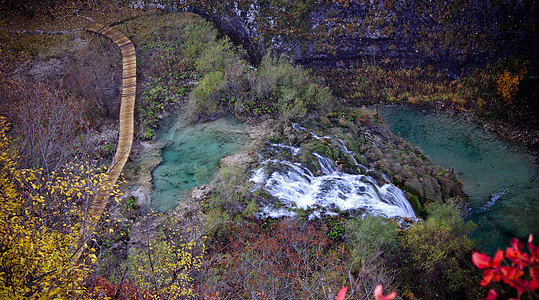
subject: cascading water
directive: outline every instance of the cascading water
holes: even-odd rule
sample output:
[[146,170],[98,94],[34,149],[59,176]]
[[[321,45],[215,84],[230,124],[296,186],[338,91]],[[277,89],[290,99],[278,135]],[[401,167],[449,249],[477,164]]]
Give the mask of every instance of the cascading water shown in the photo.
[[356,166],[363,168],[364,170],[368,170],[368,168],[358,163],[353,154],[353,152],[348,149],[347,148],[344,141],[340,139],[333,137],[329,136],[325,136],[321,137],[303,127],[296,123],[292,123],[292,127],[297,131],[304,131],[308,132],[311,136],[313,138],[317,140],[327,139],[330,140],[335,140],[337,146],[341,151],[349,156]]
[[[356,211],[363,215],[368,214],[382,216],[386,218],[407,219],[416,220],[414,211],[402,191],[390,182],[380,186],[373,177],[365,175],[344,173],[337,168],[332,160],[317,153],[312,153],[318,164],[318,169],[313,172],[300,163],[294,163],[288,160],[268,159],[263,160],[262,167],[256,170],[250,180],[255,183],[281,202],[277,205],[268,205],[262,208],[259,216],[279,217],[296,215],[294,211],[299,209],[312,210],[310,217],[315,217],[321,214],[336,214],[336,210],[347,211]],[[292,160],[296,160],[301,148],[278,144],[272,144],[269,149],[275,157],[284,151]],[[340,150],[353,158],[352,152],[346,148],[344,141],[327,136],[325,138],[336,140]],[[298,131],[305,129],[294,123],[294,128]],[[322,139],[313,133],[309,132],[314,139]],[[362,166],[356,162],[356,166]]]

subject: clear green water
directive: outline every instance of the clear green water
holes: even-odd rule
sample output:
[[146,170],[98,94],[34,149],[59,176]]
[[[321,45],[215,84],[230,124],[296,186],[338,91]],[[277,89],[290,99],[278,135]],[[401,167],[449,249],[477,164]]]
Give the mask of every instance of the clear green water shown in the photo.
[[157,132],[157,140],[167,142],[162,152],[163,161],[153,171],[152,207],[158,211],[164,212],[174,208],[185,196],[189,189],[207,183],[211,178],[220,159],[237,151],[242,146],[246,139],[242,125],[237,123],[230,119],[223,118],[210,122],[186,126],[184,115],[168,118]]
[[379,108],[379,115],[385,119],[393,132],[421,148],[426,155],[435,163],[446,168],[453,168],[463,185],[464,192],[470,197],[470,218],[480,226],[476,237],[485,248],[493,249],[506,247],[510,238],[516,236],[524,239],[530,233],[537,235],[539,231],[539,201],[538,158],[521,148],[502,141],[495,135],[487,132],[476,124],[461,117],[447,114],[436,113],[418,108],[402,106],[387,106]]

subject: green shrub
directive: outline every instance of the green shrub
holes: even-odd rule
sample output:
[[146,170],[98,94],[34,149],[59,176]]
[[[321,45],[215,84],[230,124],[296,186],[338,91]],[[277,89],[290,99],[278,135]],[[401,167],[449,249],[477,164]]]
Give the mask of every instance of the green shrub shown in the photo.
[[330,219],[327,223],[328,229],[329,227],[328,238],[329,238],[337,241],[342,239],[345,232],[345,228],[341,225],[340,219]]
[[350,256],[346,264],[349,271],[349,275],[353,290],[360,293],[367,290],[373,290],[377,284],[381,284],[391,289],[395,289],[395,270],[398,266],[395,257],[399,247],[397,236],[398,232],[398,226],[393,222],[389,222],[381,217],[367,216],[363,220],[357,219],[352,219],[348,220],[345,226],[346,231],[347,247],[350,248]]
[[210,210],[216,208],[224,211],[234,218],[244,212],[250,201],[249,183],[245,177],[245,170],[238,167],[227,167],[220,167],[211,183],[214,187],[215,191],[210,198],[204,210]]
[[170,101],[168,89],[165,88],[156,80],[153,87],[147,91],[144,92],[141,97],[137,107],[139,114],[140,119],[146,126],[156,128],[159,117],[158,116],[164,107],[164,104]]
[[219,98],[226,99],[226,104],[232,109],[238,107],[238,102],[241,103],[248,97],[248,88],[247,75],[248,69],[246,61],[242,60],[233,45],[227,37],[216,43],[209,43],[208,47],[203,51],[201,55],[196,61],[196,67],[198,71],[206,76],[210,76],[210,73],[219,71],[224,74],[222,82],[219,91]]
[[195,63],[196,69],[200,72],[204,74],[211,72],[218,71],[225,72],[227,68],[234,61],[239,60],[239,56],[235,53],[232,42],[228,38],[224,38],[216,42],[210,42],[197,58]]
[[196,20],[186,25],[183,30],[184,34],[184,42],[182,46],[183,54],[185,59],[189,62],[194,63],[203,51],[207,48],[209,43],[215,43],[217,36],[217,31],[214,26],[204,20],[200,19],[201,20]]
[[117,147],[117,146],[116,142],[111,142],[109,143],[104,145],[100,147],[101,153],[104,157],[113,157],[116,151]]
[[321,87],[308,72],[300,66],[294,66],[290,60],[284,56],[274,57],[269,52],[263,58],[255,79],[251,81],[251,89],[255,97],[259,99],[277,99],[277,109],[280,116],[285,120],[300,118],[304,117],[309,110],[329,111],[332,107],[332,96],[328,87]]
[[220,105],[223,109],[230,109],[247,116],[277,113],[284,120],[291,120],[305,117],[310,111],[318,111],[325,113],[331,110],[333,106],[333,97],[329,88],[319,84],[312,74],[300,66],[295,66],[286,56],[274,57],[270,52],[264,56],[258,70],[248,65],[246,61],[242,59],[241,49],[235,48],[228,38],[217,40],[217,30],[207,23],[200,21],[194,21],[185,26],[183,31],[185,40],[181,46],[184,58],[190,66],[194,67],[203,77],[196,88],[189,94],[190,114],[194,116],[213,114],[220,112]]
[[257,201],[253,198],[249,203],[243,212],[243,216],[248,217],[254,217],[256,213],[257,213],[259,209]]
[[348,245],[351,249],[351,255],[354,260],[360,260],[364,262],[374,260],[376,264],[384,263],[384,260],[389,261],[398,250],[399,246],[397,237],[398,231],[397,225],[393,222],[389,222],[381,217],[371,216],[365,216],[363,220],[355,219],[348,220],[345,226]]
[[229,214],[220,207],[211,207],[205,210],[205,224],[204,231],[207,237],[209,243],[215,242],[216,243],[222,242],[230,234],[227,227],[231,221],[230,220],[231,218]]
[[153,128],[146,127],[139,137],[144,140],[150,140],[154,137],[155,133],[153,129]]
[[354,244],[354,251],[359,252],[358,247],[363,248],[367,247],[373,249],[380,249],[386,251],[394,251],[398,246],[398,241],[397,237],[398,231],[398,227],[395,223],[378,216],[366,216],[362,219],[352,219],[347,222],[346,227],[346,235],[350,243]]
[[206,74],[196,87],[192,91],[189,96],[189,110],[191,115],[212,114],[218,112],[218,107],[219,101],[223,95],[222,94],[222,89],[225,84],[224,73],[221,71],[214,71]]
[[469,237],[475,227],[474,223],[464,221],[456,204],[450,202],[445,204],[434,204],[427,208],[428,220],[419,223],[406,230],[402,240],[405,251],[403,256],[402,277],[406,289],[416,294],[422,294],[427,299],[477,299],[478,283],[481,275],[476,271],[471,263],[470,257],[475,245]]
[[217,32],[213,26],[201,18],[191,19],[186,18],[178,22],[157,23],[151,32],[141,37],[141,41],[137,43],[138,61],[140,62],[144,89],[137,102],[138,117],[143,125],[143,132],[139,137],[151,140],[150,128],[156,128],[162,111],[168,105],[182,101],[190,86],[185,79],[191,78],[196,79],[197,75],[194,69],[196,59],[207,49],[209,44],[217,44]]
[[326,112],[332,109],[332,95],[329,87],[321,87],[310,74],[310,73],[299,66],[294,66],[291,61],[283,56],[278,58],[272,57],[270,52],[265,55],[258,70],[248,66],[246,62],[240,59],[229,40],[224,40],[217,43],[210,43],[196,62],[197,70],[205,74],[200,83],[190,94],[190,107],[192,115],[211,114],[218,112],[218,105],[226,106],[238,112],[249,116],[267,114],[277,112],[280,118],[286,121],[305,117],[309,111],[317,111]]

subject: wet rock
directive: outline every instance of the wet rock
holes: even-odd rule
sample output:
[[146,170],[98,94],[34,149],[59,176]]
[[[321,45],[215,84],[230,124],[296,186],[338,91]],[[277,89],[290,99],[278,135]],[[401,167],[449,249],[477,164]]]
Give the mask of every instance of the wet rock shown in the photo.
[[145,207],[148,203],[150,201],[148,191],[145,191],[143,187],[140,187],[137,189],[130,193],[136,199],[136,203],[138,206]]
[[404,185],[405,189],[412,194],[419,196],[420,198],[424,198],[425,196],[424,189],[423,191],[423,186],[419,180],[420,179],[418,179],[414,177],[409,177],[405,180]]
[[384,155],[380,148],[376,145],[372,145],[372,149],[371,154],[372,152],[372,157],[376,162],[384,157]]
[[437,202],[442,202],[443,200],[442,196],[441,189],[436,179],[429,176],[426,176],[420,179],[420,183],[423,187],[424,192],[424,196],[425,198],[433,200]]
[[195,201],[200,201],[207,200],[210,196],[213,190],[213,188],[211,186],[207,185],[204,185],[193,188],[193,189],[191,193],[191,198]]
[[437,171],[437,180],[439,184],[442,188],[443,198],[465,197],[465,194],[462,189],[463,185],[456,177],[454,173],[442,171]]
[[221,167],[238,167],[242,169],[246,169],[250,164],[256,161],[256,156],[250,153],[241,152],[243,153],[238,153],[227,156],[221,159],[220,163],[219,163]]
[[164,143],[154,142],[142,142],[139,144],[135,144],[134,149],[136,154],[132,156],[132,160],[128,161],[123,171],[127,183],[122,185],[122,190],[124,194],[121,198],[135,197],[137,200],[137,205],[142,208],[146,209],[150,205],[152,188],[152,170],[162,161],[161,150],[165,145]]

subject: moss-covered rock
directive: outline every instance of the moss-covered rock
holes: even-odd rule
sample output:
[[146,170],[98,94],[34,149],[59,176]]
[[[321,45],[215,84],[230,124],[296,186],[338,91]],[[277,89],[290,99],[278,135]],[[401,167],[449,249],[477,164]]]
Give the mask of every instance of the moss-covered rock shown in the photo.
[[[299,162],[314,173],[319,169],[318,160],[312,153],[317,153],[333,160],[338,170],[353,174],[362,174],[371,176],[380,184],[387,183],[388,179],[405,191],[409,200],[413,198],[412,204],[418,213],[422,211],[424,206],[432,202],[444,202],[451,198],[460,197],[465,197],[462,187],[462,183],[457,180],[454,172],[435,166],[419,149],[404,141],[390,132],[383,122],[372,113],[363,108],[361,114],[361,122],[348,122],[343,125],[342,118],[335,117],[336,113],[322,118],[318,117],[310,118],[301,124],[308,131],[297,131],[286,125],[282,130],[281,137],[274,136],[273,141],[278,141],[291,146],[301,148],[300,154],[293,157],[281,157],[286,160]],[[280,155],[291,155],[288,151]],[[369,171],[357,165],[365,166]]]

